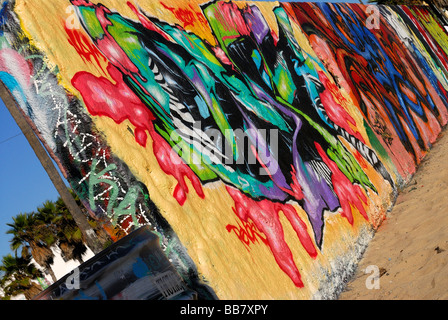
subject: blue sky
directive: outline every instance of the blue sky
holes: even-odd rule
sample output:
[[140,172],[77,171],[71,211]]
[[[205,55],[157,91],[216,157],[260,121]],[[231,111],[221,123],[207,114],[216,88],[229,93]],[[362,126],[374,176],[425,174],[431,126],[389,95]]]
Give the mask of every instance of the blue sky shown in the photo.
[[[47,200],[57,200],[58,194],[50,180],[30,146],[1,100],[0,101],[0,202],[2,206],[0,210],[0,258],[5,255],[11,252],[9,248],[9,242],[10,236],[5,233],[8,228],[5,224],[12,221],[11,217],[21,213],[34,211],[40,205]],[[344,2],[359,3],[359,0],[331,0],[330,2]],[[364,4],[369,0],[364,0]]]

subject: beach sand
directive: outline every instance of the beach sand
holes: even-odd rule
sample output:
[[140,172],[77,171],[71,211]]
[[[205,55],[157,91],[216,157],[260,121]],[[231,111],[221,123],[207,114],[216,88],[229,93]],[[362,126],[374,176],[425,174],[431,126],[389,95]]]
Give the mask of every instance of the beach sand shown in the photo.
[[411,181],[400,192],[394,207],[388,214],[386,220],[381,224],[359,263],[356,273],[348,283],[345,291],[339,295],[339,300],[429,300],[448,299],[448,133],[444,131],[426,156]]

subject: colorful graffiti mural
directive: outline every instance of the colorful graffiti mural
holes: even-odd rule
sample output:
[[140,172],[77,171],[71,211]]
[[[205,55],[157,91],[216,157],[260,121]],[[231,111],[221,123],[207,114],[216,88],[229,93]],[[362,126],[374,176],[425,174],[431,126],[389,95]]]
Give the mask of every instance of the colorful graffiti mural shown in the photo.
[[422,7],[393,7],[347,4],[222,1],[150,1],[139,3],[114,1],[60,0],[50,6],[33,1],[3,2],[0,65],[0,79],[8,86],[89,211],[117,238],[143,225],[150,225],[184,281],[203,298],[330,298],[337,294],[391,205],[399,186],[410,178],[448,120],[446,31],[429,9]]

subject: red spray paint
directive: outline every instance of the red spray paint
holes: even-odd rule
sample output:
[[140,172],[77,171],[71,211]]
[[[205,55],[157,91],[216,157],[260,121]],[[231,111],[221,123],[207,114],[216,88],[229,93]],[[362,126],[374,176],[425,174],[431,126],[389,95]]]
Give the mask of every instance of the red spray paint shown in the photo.
[[195,190],[200,197],[204,199],[204,195],[200,181],[194,173],[172,149],[170,145],[155,131],[152,122],[155,118],[151,112],[140,100],[125,84],[121,72],[109,63],[107,70],[115,83],[114,83],[103,77],[97,77],[87,72],[78,72],[72,79],[73,86],[80,92],[90,114],[97,116],[105,116],[110,118],[119,124],[128,119],[135,127],[134,133],[135,139],[142,147],[146,147],[147,137],[147,131],[152,137],[154,154],[160,166],[165,173],[173,176],[178,182],[174,190],[174,196],[179,204],[183,205],[185,201],[188,190],[185,180],[185,176],[191,181]]
[[353,185],[347,177],[341,172],[336,163],[329,159],[327,155],[319,144],[315,142],[315,145],[320,155],[325,163],[329,168],[332,172],[332,182],[334,190],[338,197],[342,208],[342,212],[341,215],[347,219],[349,223],[353,225],[353,216],[351,206],[351,204],[355,206],[366,220],[368,220],[368,217],[363,205],[367,205],[367,198],[358,185]]
[[278,265],[291,279],[297,287],[304,287],[300,273],[297,268],[291,251],[284,238],[284,233],[278,213],[283,212],[295,231],[303,247],[312,258],[316,258],[317,254],[313,241],[307,231],[307,226],[300,218],[292,205],[279,203],[266,200],[256,201],[246,196],[238,190],[232,187],[226,186],[227,191],[235,203],[235,212],[240,219],[244,221],[252,220],[257,228],[266,235],[267,243],[271,250]]

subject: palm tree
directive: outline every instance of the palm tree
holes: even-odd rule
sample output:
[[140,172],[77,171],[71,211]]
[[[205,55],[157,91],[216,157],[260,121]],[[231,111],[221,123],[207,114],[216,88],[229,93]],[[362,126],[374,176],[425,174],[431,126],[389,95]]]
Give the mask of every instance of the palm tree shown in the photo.
[[82,256],[87,250],[84,238],[81,231],[60,196],[57,201],[53,203],[55,212],[52,222],[58,242],[59,247],[67,259],[73,259],[78,260],[81,264],[83,261]]
[[[11,244],[11,249],[15,252],[21,251],[21,256],[24,257],[30,254],[35,259],[36,263],[43,267],[51,276],[54,282],[57,280],[51,266],[53,263],[54,254],[50,247],[57,245],[61,250],[65,259],[69,260],[73,259],[83,263],[83,254],[87,251],[86,240],[84,236],[70,212],[60,196],[55,202],[51,201],[47,201],[37,208],[37,212],[27,213],[20,213],[13,218],[13,223],[6,224],[11,228],[6,233],[12,235]],[[95,232],[98,239],[104,247],[112,242],[110,238],[99,221],[94,220],[86,215],[86,220],[90,227]],[[75,200],[81,205],[80,199],[71,189],[70,192]]]
[[6,299],[22,294],[24,294],[26,299],[31,299],[42,290],[41,286],[37,283],[33,281],[38,277],[42,277],[42,274],[31,261],[31,256],[27,255],[23,257],[13,257],[10,253],[2,258],[2,262],[0,266],[0,270],[4,273],[2,278],[0,280],[0,285],[4,292]]
[[5,233],[13,235],[13,237],[10,241],[12,250],[17,253],[18,250],[21,249],[21,257],[25,258],[31,254],[35,261],[49,272],[54,282],[57,280],[55,275],[50,265],[53,263],[53,253],[50,248],[54,243],[55,239],[51,235],[51,230],[45,227],[45,225],[40,220],[36,218],[36,213],[20,213],[15,217],[13,217],[13,223],[6,224],[11,228]]
[[[44,202],[42,206],[38,208],[36,217],[45,227],[44,232],[50,231],[49,235],[44,233],[41,237],[48,243],[56,243],[61,250],[65,258],[69,260],[71,259],[78,260],[81,264],[83,260],[82,256],[87,250],[85,238],[73,217],[60,196],[55,202],[49,201]],[[102,227],[101,223],[89,217],[87,212],[83,212],[86,216],[87,221],[96,234],[99,242],[104,246],[110,242],[110,238]],[[77,194],[70,190],[70,192],[80,208],[83,206]],[[54,239],[56,241],[50,242]]]

